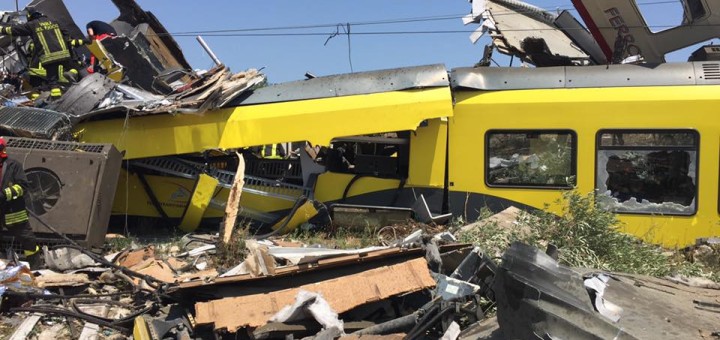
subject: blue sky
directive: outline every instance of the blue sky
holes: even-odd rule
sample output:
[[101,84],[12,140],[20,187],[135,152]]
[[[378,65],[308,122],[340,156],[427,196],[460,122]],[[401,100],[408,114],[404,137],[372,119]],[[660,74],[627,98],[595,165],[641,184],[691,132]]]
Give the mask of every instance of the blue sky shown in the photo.
[[[349,57],[354,71],[361,71],[438,63],[444,64],[447,68],[471,66],[481,58],[484,45],[490,42],[485,37],[476,45],[471,44],[468,35],[477,25],[463,26],[460,17],[470,12],[471,5],[465,0],[351,0],[251,1],[223,0],[202,1],[193,0],[138,0],[139,4],[156,15],[171,33],[220,30],[322,25],[351,24],[350,49],[349,53],[347,36],[341,35],[326,41],[337,28],[333,27],[245,32],[240,33],[261,33],[282,34],[278,36],[214,36],[208,33],[201,34],[222,61],[235,71],[261,67],[272,83],[301,79],[307,71],[319,76],[351,72]],[[111,1],[65,0],[66,4],[81,28],[90,20],[112,21],[119,13]],[[196,68],[212,68],[212,62],[195,40],[194,35],[175,36],[188,60]],[[654,0],[655,4],[644,6],[643,13],[652,24],[677,24],[681,18],[668,14],[670,9],[678,9],[676,5]],[[526,1],[547,10],[572,9],[571,0],[532,0]],[[352,34],[375,32],[414,32],[418,31],[469,31],[449,34]],[[362,23],[417,18],[429,18],[433,19],[403,23],[362,25]],[[688,51],[667,58],[673,62],[687,59]],[[14,1],[2,0],[7,10],[14,8]],[[497,57],[498,63],[507,65],[507,58]],[[302,33],[319,34],[314,36],[283,35]],[[21,6],[30,1],[20,1]]]

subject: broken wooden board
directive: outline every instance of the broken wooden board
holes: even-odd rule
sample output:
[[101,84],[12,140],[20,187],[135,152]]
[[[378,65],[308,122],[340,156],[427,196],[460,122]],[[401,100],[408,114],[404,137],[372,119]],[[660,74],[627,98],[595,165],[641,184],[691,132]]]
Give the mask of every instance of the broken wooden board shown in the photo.
[[87,274],[67,274],[59,273],[47,272],[42,275],[35,278],[38,287],[42,288],[51,287],[63,287],[78,286],[90,283],[89,278]]
[[10,338],[10,340],[25,340],[32,331],[41,318],[41,315],[37,314],[33,314],[25,319],[17,328]]
[[382,300],[396,295],[418,291],[435,286],[435,281],[431,276],[425,258],[420,258],[394,265],[381,267],[356,274],[332,279],[265,294],[257,294],[198,303],[195,306],[197,324],[214,324],[214,329],[226,329],[230,332],[234,332],[243,327],[257,327],[266,324],[271,317],[286,305],[292,304],[300,290],[320,293],[336,313],[342,313],[369,302]]
[[228,244],[230,241],[240,207],[240,199],[244,182],[245,163],[242,155],[236,152],[238,159],[238,165],[235,177],[227,201],[225,209],[225,217],[223,225],[223,243]]

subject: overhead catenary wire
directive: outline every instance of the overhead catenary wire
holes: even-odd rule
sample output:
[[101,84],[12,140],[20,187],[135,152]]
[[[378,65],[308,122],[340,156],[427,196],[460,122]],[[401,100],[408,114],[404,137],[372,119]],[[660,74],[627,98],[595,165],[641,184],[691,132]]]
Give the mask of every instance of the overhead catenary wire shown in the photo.
[[[401,31],[379,31],[359,32],[355,31],[350,34],[355,35],[410,35],[433,34],[471,34],[476,30],[419,30],[415,31],[407,30]],[[297,33],[245,33],[205,34],[205,36],[216,37],[278,37],[301,36],[327,36],[333,33],[321,32],[301,32]],[[549,31],[557,30],[557,28],[526,28],[502,29],[498,31],[513,32],[526,32]],[[671,29],[680,25],[635,25],[637,26],[627,25],[628,28]],[[695,27],[720,27],[720,24],[708,24],[706,25],[695,25]],[[174,37],[193,37],[190,35],[178,34]],[[597,26],[601,29],[614,28],[609,26]],[[585,30],[582,28],[575,28],[578,30]]]
[[[155,33],[158,35],[169,35],[181,37],[191,36],[195,36],[199,34],[216,37],[220,36],[241,37],[246,36],[250,37],[255,36],[266,37],[279,36],[300,36],[304,35],[311,36],[327,36],[329,32],[277,33],[251,33],[243,34],[242,32],[280,31],[293,30],[301,30],[331,28],[337,28],[337,23],[322,24],[279,26],[248,28],[234,28],[228,29],[206,30],[186,31],[163,33]],[[467,13],[461,14],[448,14],[433,16],[390,19],[369,21],[348,22],[347,25],[360,26],[385,25],[448,20],[457,20],[467,15]],[[375,34],[430,34],[453,33],[471,33],[474,31],[460,30],[453,30],[449,31],[423,31],[411,32],[401,31],[353,32],[352,35]],[[638,7],[678,3],[678,0],[655,0],[657,1],[638,2]],[[520,10],[516,11],[494,11],[492,16],[499,17],[497,16],[531,13],[535,13],[535,10]],[[547,11],[558,11],[565,10],[574,11],[575,9],[570,6],[537,7]],[[635,27],[654,28],[660,29],[675,27],[679,25],[646,25]],[[520,31],[536,31],[537,29],[528,28]]]

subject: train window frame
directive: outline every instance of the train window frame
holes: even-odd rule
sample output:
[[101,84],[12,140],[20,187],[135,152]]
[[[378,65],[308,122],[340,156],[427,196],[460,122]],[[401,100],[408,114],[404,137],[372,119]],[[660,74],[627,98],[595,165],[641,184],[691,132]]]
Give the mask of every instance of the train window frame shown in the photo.
[[[699,206],[700,154],[701,138],[699,131],[692,129],[673,128],[669,129],[614,129],[601,129],[596,132],[595,145],[595,155],[594,184],[595,200],[599,203],[600,188],[598,188],[598,181],[600,166],[600,152],[603,150],[636,150],[640,151],[663,150],[690,150],[695,152],[694,195],[692,210],[687,212],[657,211],[629,211],[619,210],[615,207],[605,207],[613,213],[627,215],[644,215],[667,216],[693,216],[697,214]],[[602,138],[603,134],[613,134],[611,133],[635,134],[659,134],[682,133],[690,134],[694,136],[694,143],[690,146],[602,146]]]
[[[569,129],[492,129],[485,132],[484,159],[484,182],[487,187],[492,188],[530,189],[543,190],[572,190],[577,186],[578,180],[577,165],[578,143],[578,139],[576,131]],[[527,134],[529,133],[546,134],[568,134],[571,138],[570,168],[571,172],[570,176],[574,176],[574,183],[565,185],[530,184],[526,183],[520,184],[498,184],[490,182],[490,139],[493,134]]]

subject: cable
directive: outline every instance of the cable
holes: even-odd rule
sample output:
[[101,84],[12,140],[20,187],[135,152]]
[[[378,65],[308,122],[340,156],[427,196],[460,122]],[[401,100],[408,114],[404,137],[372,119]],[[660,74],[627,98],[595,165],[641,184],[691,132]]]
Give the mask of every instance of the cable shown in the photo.
[[[121,273],[144,280],[152,287],[157,290],[163,289],[168,283],[157,279],[151,276],[139,273],[125,267],[117,265],[94,253],[82,247],[76,242],[60,232],[56,229],[47,223],[35,213],[28,209],[28,213],[49,230],[59,236],[64,240],[69,243],[66,247],[76,249],[85,254],[95,261],[104,265],[111,267],[120,271]],[[160,292],[156,293],[160,295]]]
[[[469,34],[474,33],[474,30],[421,30],[417,31],[384,31],[362,32],[353,32],[352,35],[398,35],[443,34],[459,34],[457,33]],[[248,33],[226,34],[208,34],[205,36],[220,37],[277,37],[300,36],[327,36],[329,33],[311,32],[305,33]],[[501,29],[498,31],[507,32],[525,32],[552,31],[559,30],[556,28],[526,28],[517,28],[515,29]],[[639,25],[635,26],[628,26],[628,28],[666,29],[681,26],[681,25]],[[720,27],[720,24],[708,24],[706,25],[693,25],[696,27]],[[176,37],[190,37],[190,35],[176,35]],[[598,28],[602,29],[614,28],[606,26]],[[583,28],[575,28],[575,30],[586,30]]]
[[[199,34],[213,36],[227,36],[214,34],[245,32],[270,31],[293,30],[327,28],[337,27],[336,23],[332,24],[323,24],[267,27],[226,29],[216,30],[208,30],[186,31],[154,34],[158,36],[166,35],[179,36],[195,36]],[[468,14],[447,14],[437,16],[404,18],[370,21],[348,22],[349,25],[356,26],[384,25],[391,24],[399,24],[417,22],[424,22],[448,20],[453,20],[460,19]],[[537,9],[544,10],[548,12],[552,11],[565,10],[575,11],[575,8],[570,6],[555,6],[551,8],[538,7],[532,10],[506,11],[494,11],[492,16],[498,16],[520,14],[527,14],[536,13]],[[638,7],[676,3],[679,1],[675,0],[659,0],[657,1],[650,1],[641,3],[637,3]],[[656,27],[675,27],[676,25],[668,26],[642,26],[647,28]],[[327,33],[318,33],[312,35],[327,35]],[[533,31],[536,29],[527,29],[527,31]],[[280,35],[291,35],[289,34],[277,34]]]

